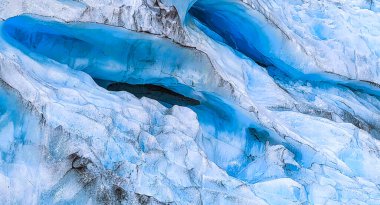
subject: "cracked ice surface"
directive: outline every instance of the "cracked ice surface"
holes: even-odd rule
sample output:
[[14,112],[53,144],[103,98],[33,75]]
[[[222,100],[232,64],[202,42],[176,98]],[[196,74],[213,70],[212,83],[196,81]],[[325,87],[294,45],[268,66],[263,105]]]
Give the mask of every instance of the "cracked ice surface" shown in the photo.
[[[162,203],[193,204],[380,204],[380,141],[380,126],[379,53],[378,0],[370,7],[363,1],[264,1],[211,0],[185,1],[166,0],[162,1],[90,1],[47,0],[41,1],[0,1],[1,30],[0,43],[0,199],[6,204],[158,204]],[[118,83],[161,86],[175,96],[180,96],[198,103],[188,105],[172,100],[172,105],[144,97],[138,98],[127,92],[107,91],[107,83]],[[23,13],[30,14],[13,17]]]

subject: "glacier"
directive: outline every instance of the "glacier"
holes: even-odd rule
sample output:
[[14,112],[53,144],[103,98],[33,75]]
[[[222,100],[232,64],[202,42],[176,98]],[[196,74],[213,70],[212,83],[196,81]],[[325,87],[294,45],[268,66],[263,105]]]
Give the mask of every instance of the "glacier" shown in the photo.
[[40,0],[1,0],[0,6],[0,199],[4,204],[311,204],[380,204],[380,1],[353,0],[289,1],[275,0]]

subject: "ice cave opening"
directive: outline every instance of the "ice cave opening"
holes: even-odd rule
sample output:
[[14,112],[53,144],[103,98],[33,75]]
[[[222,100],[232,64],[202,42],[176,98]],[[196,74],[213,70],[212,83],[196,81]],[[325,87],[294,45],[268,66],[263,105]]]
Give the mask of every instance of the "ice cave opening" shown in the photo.
[[200,101],[195,99],[190,98],[166,88],[162,86],[151,84],[134,84],[115,82],[109,82],[95,79],[95,81],[99,85],[105,88],[110,91],[126,91],[134,95],[139,98],[145,97],[156,100],[165,106],[170,107],[174,105],[185,106],[189,107],[190,106],[195,106],[200,105]]
[[197,50],[176,44],[169,40],[152,35],[130,31],[109,26],[81,23],[63,23],[42,17],[23,15],[6,20],[1,30],[6,34],[5,38],[10,43],[32,58],[43,61],[52,61],[65,65],[74,70],[82,71],[88,74],[101,86],[111,91],[127,91],[138,97],[143,96],[157,100],[167,106],[178,105],[187,106],[196,113],[202,129],[196,141],[208,157],[230,175],[249,182],[267,179],[263,177],[254,177],[264,173],[258,171],[255,176],[246,173],[246,167],[255,163],[259,163],[265,166],[267,147],[266,141],[270,138],[269,133],[240,108],[234,106],[210,89],[214,86],[218,88],[218,80],[215,76],[214,68],[206,54]]

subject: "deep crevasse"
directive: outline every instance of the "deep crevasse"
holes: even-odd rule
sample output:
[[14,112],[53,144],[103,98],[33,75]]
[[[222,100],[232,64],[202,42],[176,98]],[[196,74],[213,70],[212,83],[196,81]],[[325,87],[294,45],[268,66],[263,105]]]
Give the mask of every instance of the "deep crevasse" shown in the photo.
[[[226,1],[201,0],[187,4],[167,0],[157,5],[149,2],[114,2],[99,10],[91,10],[103,6],[90,1],[81,4],[67,1],[47,1],[53,10],[67,7],[74,14],[68,17],[56,12],[55,17],[74,18],[78,12],[78,20],[97,23],[66,23],[56,18],[37,16],[46,14],[37,8],[21,7],[39,15],[25,15],[7,19],[1,25],[0,64],[4,104],[1,131],[6,137],[1,146],[2,156],[0,178],[4,185],[0,197],[7,203],[24,203],[28,201],[41,204],[62,203],[111,203],[244,204],[332,204],[351,203],[379,204],[379,155],[380,101],[376,75],[363,77],[327,70],[325,64],[319,66],[321,56],[310,57],[309,49],[320,44],[311,40],[306,43],[296,35],[300,28],[285,30],[287,21],[274,22],[277,18],[262,12],[267,5],[284,5],[297,10],[302,3],[298,2],[291,6],[276,0],[268,4],[258,1]],[[183,96],[200,103],[179,106],[162,103],[144,97],[140,99],[126,92],[106,91],[108,82],[162,86],[175,96]],[[115,23],[128,29],[166,35],[185,46],[161,37],[103,25],[99,16],[111,15],[103,23],[113,25],[113,12],[109,13],[106,8],[114,6],[124,10]],[[161,16],[154,13],[171,11],[166,5],[178,6],[179,16]],[[135,12],[133,25],[128,24],[127,12]],[[159,30],[173,25],[178,31]],[[322,40],[323,29],[319,29],[316,36]],[[159,24],[167,18],[173,18],[169,24]],[[19,106],[9,110],[10,105],[18,101]],[[340,55],[338,50],[327,49],[326,51]],[[87,5],[87,12],[81,12],[83,5]],[[357,72],[368,68],[356,66]],[[378,72],[378,67],[372,67],[370,72]],[[18,11],[17,0],[14,4],[14,11]],[[143,15],[154,16],[147,20]],[[185,19],[183,12],[189,10]],[[27,182],[31,186],[20,186]],[[330,9],[329,0],[325,2]]]

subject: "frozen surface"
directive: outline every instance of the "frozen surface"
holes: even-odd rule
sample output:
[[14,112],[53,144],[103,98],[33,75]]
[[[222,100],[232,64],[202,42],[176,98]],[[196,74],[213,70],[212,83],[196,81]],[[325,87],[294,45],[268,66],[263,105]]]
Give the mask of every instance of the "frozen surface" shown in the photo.
[[380,204],[380,49],[380,2],[331,0],[314,1],[250,0],[227,0],[97,1],[45,0],[41,1],[3,0],[0,4],[0,62],[0,200],[5,204],[273,204]]

